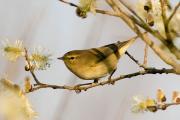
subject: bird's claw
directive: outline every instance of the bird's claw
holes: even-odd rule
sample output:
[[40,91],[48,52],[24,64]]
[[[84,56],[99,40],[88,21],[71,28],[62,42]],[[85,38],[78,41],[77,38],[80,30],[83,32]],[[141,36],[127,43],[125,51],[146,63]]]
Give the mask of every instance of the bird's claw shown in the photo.
[[108,80],[108,84],[114,85],[115,84],[115,80],[114,82],[110,77]]
[[80,93],[81,92],[80,85],[76,85],[75,87],[74,85],[74,89],[76,93]]

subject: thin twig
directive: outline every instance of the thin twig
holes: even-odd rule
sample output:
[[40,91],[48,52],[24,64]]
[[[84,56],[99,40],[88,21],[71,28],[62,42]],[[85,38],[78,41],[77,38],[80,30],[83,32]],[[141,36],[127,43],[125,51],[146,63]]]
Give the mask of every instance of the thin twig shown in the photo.
[[166,20],[167,22],[167,17],[166,13],[167,11],[166,12],[167,7],[166,9],[167,4],[165,0],[160,0],[161,6],[161,15],[165,26]]
[[146,68],[147,67],[147,63],[148,51],[148,44],[146,42],[144,50],[144,60],[143,64]]
[[[169,24],[171,20],[175,14],[178,9],[180,5],[180,1],[176,6],[169,18],[165,21],[164,20],[164,25],[167,38],[167,40],[165,41],[172,42],[172,37],[170,33]],[[179,59],[180,59],[180,53],[179,56],[176,57]]]
[[62,0],[59,0],[59,1],[69,5],[74,7],[78,7],[79,6],[73,3]]
[[171,106],[180,105],[180,103],[176,102],[178,103],[163,103],[157,104],[154,106],[147,106],[147,110],[148,109],[153,112],[156,112],[158,110],[165,110],[169,107]]
[[[85,91],[91,88],[97,87],[98,86],[102,86],[108,84],[109,84],[109,80],[105,80],[107,81],[103,81],[98,83],[94,83],[86,85],[79,84],[74,86],[61,85],[57,85],[43,84],[37,84],[36,86],[32,87],[32,89],[28,92],[31,92],[44,88],[61,89],[73,90],[77,92],[81,92],[83,90]],[[111,78],[111,82],[114,82],[122,80],[126,78],[130,78],[141,75],[152,74],[163,74],[163,73],[167,74],[171,73],[175,73],[176,72],[172,69],[163,69],[165,68],[161,69],[151,68],[146,68],[145,70],[129,74],[123,75],[122,75],[119,77],[112,79]]]
[[25,59],[28,65],[29,66],[25,66],[28,67],[27,70],[28,72],[29,70],[34,79],[37,85],[38,84],[42,84],[37,78],[34,72],[34,69],[31,64],[29,58],[28,52],[26,48],[24,48],[25,52]]
[[163,42],[165,45],[164,40],[165,42],[165,38],[159,33],[159,31],[154,30],[151,28],[150,28],[148,24],[144,24],[136,19],[134,16],[130,15],[129,16],[137,25],[145,30],[150,33],[155,37],[159,39],[157,40],[161,40],[161,42]]
[[161,8],[161,16],[163,21],[163,25],[166,38],[166,42],[167,41],[171,42],[171,38],[172,40],[170,33],[169,35],[169,31],[168,28],[166,24],[167,20],[167,14],[166,16],[167,9],[166,11],[167,7],[167,3],[166,5],[165,0],[160,0]]
[[131,7],[126,4],[123,0],[119,0],[122,5],[124,6],[133,14],[143,23],[145,23],[143,19],[132,9],[131,8]]
[[[109,15],[112,16],[119,17],[119,15],[111,11],[107,11],[99,9],[94,10],[98,13],[103,14]],[[59,1],[74,7],[79,7],[79,6],[73,3],[62,0],[59,0]]]
[[129,58],[131,58],[138,66],[143,68],[146,69],[146,67],[142,64],[138,62],[140,61],[137,60],[130,54],[126,51],[125,54],[129,56]]
[[178,2],[178,3],[175,7],[172,13],[167,20],[166,25],[168,26],[171,20],[176,13],[178,9],[180,6],[180,2]]
[[175,105],[179,105],[180,103],[176,102],[178,103],[167,103],[165,104],[166,106],[167,107]]

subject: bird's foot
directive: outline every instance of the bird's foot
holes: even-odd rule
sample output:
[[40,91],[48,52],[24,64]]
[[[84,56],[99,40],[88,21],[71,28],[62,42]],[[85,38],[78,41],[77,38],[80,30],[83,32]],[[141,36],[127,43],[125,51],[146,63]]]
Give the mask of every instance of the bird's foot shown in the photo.
[[108,84],[114,85],[115,84],[115,80],[114,82],[111,78],[114,73],[115,73],[116,69],[114,69],[108,78]]
[[75,84],[74,89],[76,93],[80,93],[81,91],[80,85],[81,86],[80,84],[77,85],[76,86]]
[[94,79],[94,82],[95,84],[99,82],[97,81],[100,79]]
[[115,81],[114,81],[110,78],[108,78],[108,84],[114,85],[115,83]]

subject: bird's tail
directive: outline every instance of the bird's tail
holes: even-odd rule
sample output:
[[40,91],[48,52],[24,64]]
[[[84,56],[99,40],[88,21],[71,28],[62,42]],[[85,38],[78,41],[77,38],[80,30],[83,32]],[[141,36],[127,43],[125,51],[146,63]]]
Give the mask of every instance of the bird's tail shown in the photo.
[[132,38],[129,40],[121,42],[119,40],[116,44],[118,47],[120,56],[124,54],[127,50],[134,42],[139,36],[136,36]]

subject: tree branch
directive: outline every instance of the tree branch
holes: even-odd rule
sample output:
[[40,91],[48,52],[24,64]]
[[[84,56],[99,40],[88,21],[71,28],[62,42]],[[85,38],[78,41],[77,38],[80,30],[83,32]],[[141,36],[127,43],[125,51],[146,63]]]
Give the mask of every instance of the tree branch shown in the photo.
[[[97,87],[98,86],[102,86],[107,84],[111,84],[109,82],[109,80],[106,80],[98,83],[93,83],[89,84],[89,83],[86,85],[87,84],[83,85],[85,84],[80,84],[73,86],[61,85],[63,86],[59,85],[57,85],[43,84],[45,83],[41,84],[37,84],[34,86],[32,88],[29,92],[33,92],[40,89],[45,88],[60,89],[75,90],[73,91],[80,92],[84,90],[85,91],[91,88]],[[163,68],[163,69],[150,68],[146,68],[146,69],[141,71],[129,74],[119,76],[119,77],[112,79],[111,78],[111,82],[115,82],[114,83],[118,81],[122,80],[126,78],[130,78],[141,75],[152,74],[161,74],[166,73],[164,74],[174,73],[175,75],[175,71],[172,69],[167,69]]]
[[[163,42],[165,38],[157,31],[153,30],[139,15],[130,7],[122,0],[119,0],[120,3],[130,11],[134,16],[132,16],[133,15],[129,15],[134,22],[141,27],[152,34],[152,35],[156,37]],[[137,19],[134,17],[135,16],[139,19]]]

